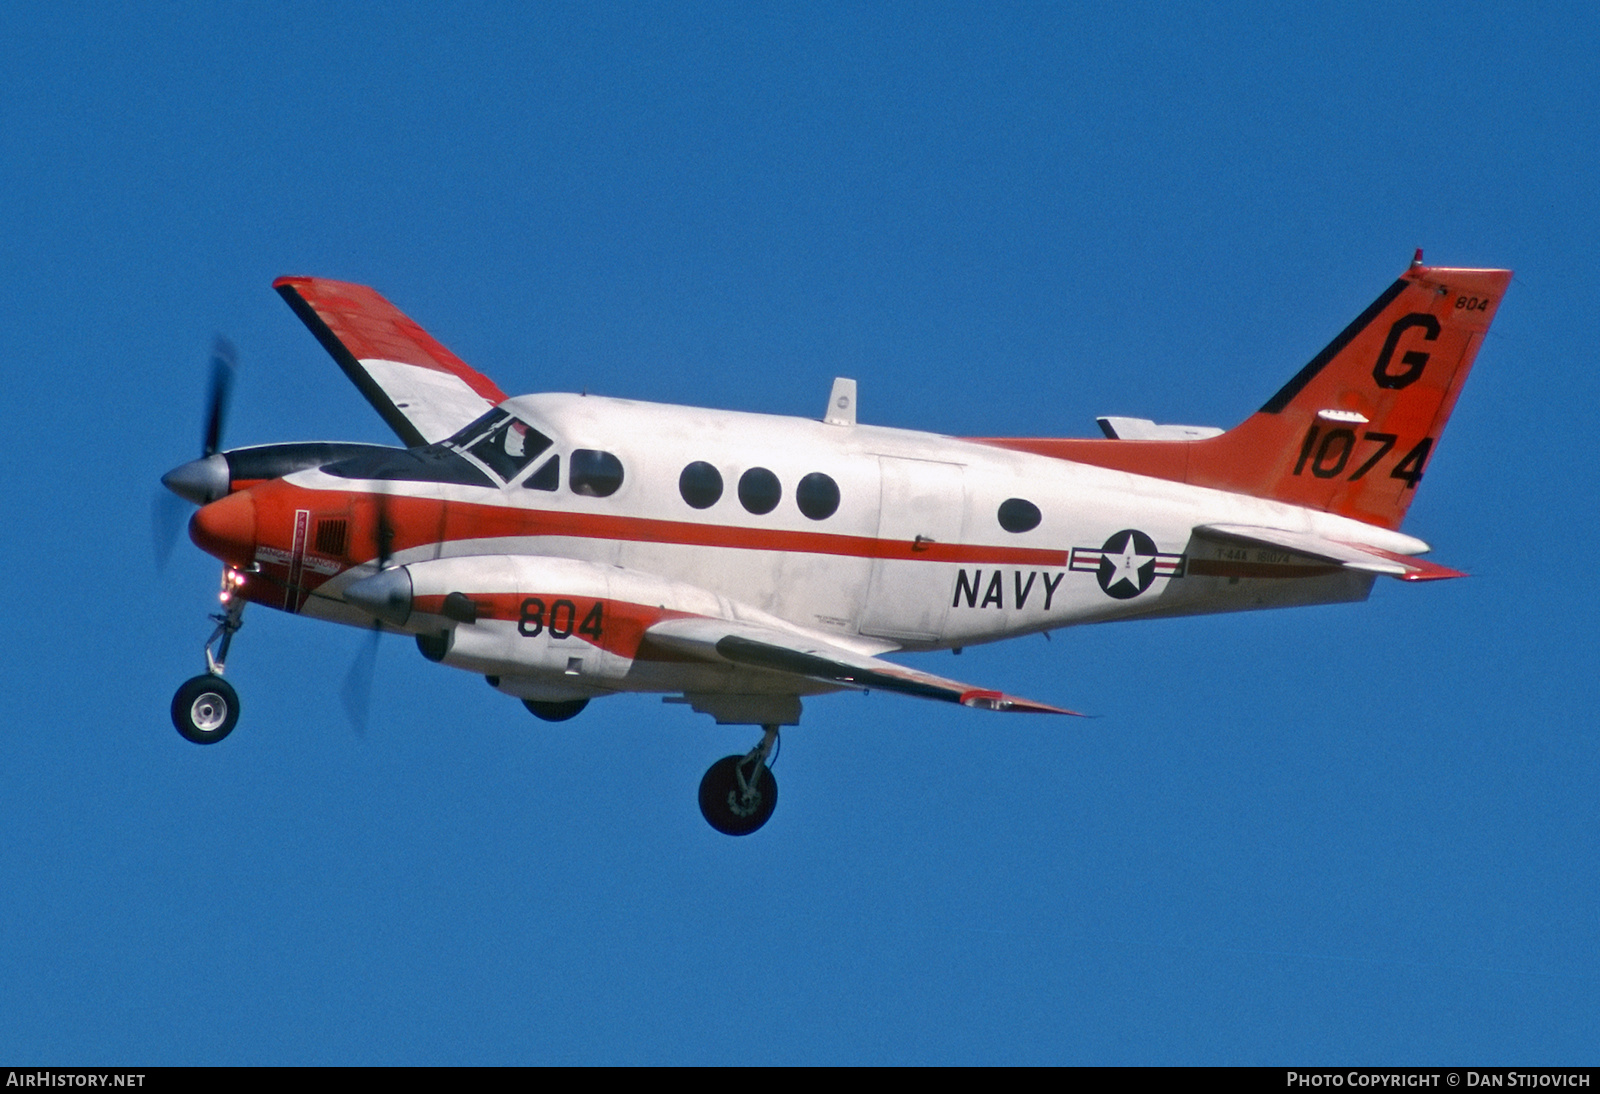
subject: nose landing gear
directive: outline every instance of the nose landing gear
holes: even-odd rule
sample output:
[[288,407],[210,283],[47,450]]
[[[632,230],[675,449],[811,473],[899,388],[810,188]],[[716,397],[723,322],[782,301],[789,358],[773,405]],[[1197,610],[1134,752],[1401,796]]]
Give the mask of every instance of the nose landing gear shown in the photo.
[[175,693],[171,708],[173,723],[179,734],[192,743],[208,744],[220,741],[232,731],[239,719],[240,705],[236,690],[222,678],[233,635],[242,627],[242,615],[246,602],[240,591],[246,575],[230,566],[223,573],[220,599],[224,610],[210,616],[217,624],[204,646],[208,672],[185,682]]
[[196,744],[209,744],[219,741],[230,733],[239,719],[239,702],[235,690],[222,677],[207,674],[192,678],[181,686],[174,696],[171,710],[174,726],[185,739]]
[[761,743],[744,756],[730,755],[714,763],[702,779],[699,790],[699,803],[703,816],[714,829],[728,835],[747,835],[762,827],[771,817],[777,801],[777,784],[767,762],[778,739],[778,725],[766,725]]

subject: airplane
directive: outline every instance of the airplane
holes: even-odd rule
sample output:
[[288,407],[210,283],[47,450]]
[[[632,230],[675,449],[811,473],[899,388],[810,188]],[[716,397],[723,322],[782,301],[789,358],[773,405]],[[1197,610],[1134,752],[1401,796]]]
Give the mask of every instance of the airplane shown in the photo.
[[401,447],[323,442],[220,448],[228,353],[216,361],[203,455],[162,477],[171,491],[200,506],[188,523],[192,542],[223,562],[221,606],[205,648],[206,672],[182,684],[171,703],[174,726],[187,741],[212,745],[234,730],[241,706],[223,671],[246,604],[413,638],[426,660],[478,674],[544,721],[572,719],[594,699],[625,692],[659,693],[723,724],[760,727],[757,745],[713,763],[700,784],[700,810],[718,832],[749,835],[771,818],[778,792],[769,764],[782,727],[798,725],[804,697],[843,690],[883,690],[990,711],[1069,714],[1073,711],[913,669],[884,655],[961,648],[1080,624],[1364,600],[1380,575],[1415,583],[1464,575],[1420,558],[1429,544],[1398,530],[1512,275],[1508,270],[1426,267],[1419,249],[1407,270],[1257,411],[1231,430],[1102,416],[1100,438],[952,437],[859,423],[854,379],[836,379],[820,420],[664,405],[584,394],[508,396],[369,287],[313,277],[280,277],[273,286],[403,443]]

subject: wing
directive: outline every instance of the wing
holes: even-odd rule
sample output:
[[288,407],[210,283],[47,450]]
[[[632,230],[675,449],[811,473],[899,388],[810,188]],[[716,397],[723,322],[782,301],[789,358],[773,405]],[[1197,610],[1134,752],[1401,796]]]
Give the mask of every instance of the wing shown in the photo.
[[448,437],[508,397],[494,383],[467,365],[370,287],[319,278],[282,277],[273,282],[275,288],[395,433],[408,447],[434,442]]
[[[575,658],[600,687],[608,690],[637,662],[695,662],[722,667],[729,664],[783,677],[783,686],[760,689],[778,695],[791,685],[794,695],[826,688],[881,689],[988,710],[1069,714],[1073,712],[910,669],[690,585],[614,566],[543,555],[458,556],[408,563],[358,578],[337,592],[347,602],[394,626],[422,633],[452,632],[450,663],[498,677],[532,673],[571,675]],[[529,604],[564,603],[574,612],[564,634],[527,614]],[[572,656],[585,643],[595,647],[595,655]]]
[[1212,524],[1195,527],[1194,532],[1212,539],[1285,551],[1333,563],[1347,569],[1396,577],[1405,581],[1437,580],[1468,576],[1462,572],[1365,544],[1349,543],[1310,533],[1248,525]]
[[661,620],[645,632],[644,641],[676,653],[715,663],[725,662],[819,682],[864,690],[876,689],[957,703],[967,707],[1011,712],[1077,714],[1071,711],[928,674],[876,657],[864,655],[798,632],[746,622],[700,617]]

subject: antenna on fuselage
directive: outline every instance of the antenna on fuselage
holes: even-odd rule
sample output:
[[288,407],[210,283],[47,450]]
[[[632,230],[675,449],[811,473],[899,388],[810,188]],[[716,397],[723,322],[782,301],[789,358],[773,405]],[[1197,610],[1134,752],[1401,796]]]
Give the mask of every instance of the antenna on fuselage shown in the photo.
[[854,379],[836,377],[833,382],[825,415],[823,421],[827,424],[842,426],[853,426],[857,424],[857,383]]

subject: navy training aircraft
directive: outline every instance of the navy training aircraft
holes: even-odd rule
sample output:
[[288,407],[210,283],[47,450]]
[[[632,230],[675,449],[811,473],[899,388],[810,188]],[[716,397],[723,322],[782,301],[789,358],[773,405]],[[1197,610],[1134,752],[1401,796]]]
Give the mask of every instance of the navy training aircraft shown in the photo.
[[768,764],[780,727],[798,724],[803,697],[845,689],[890,691],[992,711],[1068,714],[1067,710],[909,668],[884,655],[964,647],[1083,623],[1364,600],[1378,575],[1420,582],[1462,575],[1420,558],[1429,545],[1398,530],[1512,274],[1508,271],[1426,267],[1419,252],[1411,267],[1256,412],[1231,431],[1104,416],[1101,439],[958,438],[858,423],[854,380],[837,379],[820,421],[567,394],[508,397],[369,287],[309,277],[281,277],[274,286],[404,444],[274,443],[222,451],[219,437],[231,361],[218,352],[203,457],[168,472],[163,483],[200,507],[189,524],[192,541],[223,562],[221,609],[205,649],[207,671],[183,684],[172,701],[173,724],[190,742],[216,743],[236,726],[240,700],[222,675],[246,602],[362,628],[410,633],[426,659],[478,674],[543,720],[564,721],[613,692],[659,692],[723,723],[760,726],[759,744],[714,763],[700,785],[700,808],[714,829],[736,835],[756,831],[772,814],[778,790]]

